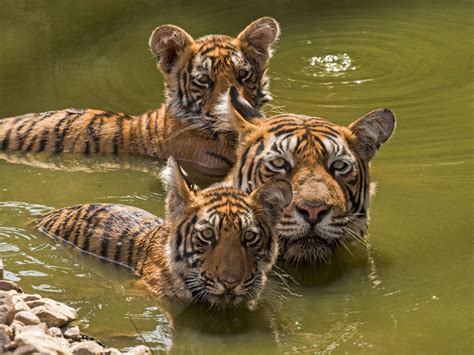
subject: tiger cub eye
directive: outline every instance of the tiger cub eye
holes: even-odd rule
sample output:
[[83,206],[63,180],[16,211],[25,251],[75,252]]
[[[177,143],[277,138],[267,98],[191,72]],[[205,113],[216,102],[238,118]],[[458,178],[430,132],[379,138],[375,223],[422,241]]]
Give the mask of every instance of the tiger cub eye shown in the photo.
[[240,69],[239,72],[239,79],[244,81],[249,79],[251,75],[251,71],[250,71],[246,69]]
[[275,167],[279,168],[283,168],[285,166],[286,160],[282,158],[277,158],[273,160],[272,159],[272,163]]
[[210,85],[212,81],[211,82],[211,78],[207,75],[201,75],[199,76],[193,80],[194,83],[199,86],[204,86],[206,87]]

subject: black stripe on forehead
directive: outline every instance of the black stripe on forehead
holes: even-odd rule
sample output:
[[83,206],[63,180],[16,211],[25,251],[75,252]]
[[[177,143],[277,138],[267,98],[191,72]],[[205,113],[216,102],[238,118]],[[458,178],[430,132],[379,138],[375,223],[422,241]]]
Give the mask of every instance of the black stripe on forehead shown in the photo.
[[230,45],[214,44],[216,45],[203,46],[198,52],[199,55],[203,56],[207,56],[211,58],[215,57],[219,57],[222,55],[216,56],[209,56],[208,54],[213,51],[217,49],[221,52],[228,52],[225,54],[231,55],[235,55],[238,51],[238,49],[234,46]]
[[223,188],[214,189],[208,192],[203,194],[203,206],[206,210],[212,214],[217,213],[222,213],[222,208],[228,208],[229,210],[237,208],[237,214],[245,213],[251,210],[251,206],[247,200],[247,195],[242,191],[236,189],[232,189],[223,187]]
[[202,52],[207,50],[211,50],[215,48],[219,48],[236,50],[238,49],[233,42],[233,38],[223,35],[207,35],[209,36],[202,37],[194,42],[199,45],[198,52],[202,53]]

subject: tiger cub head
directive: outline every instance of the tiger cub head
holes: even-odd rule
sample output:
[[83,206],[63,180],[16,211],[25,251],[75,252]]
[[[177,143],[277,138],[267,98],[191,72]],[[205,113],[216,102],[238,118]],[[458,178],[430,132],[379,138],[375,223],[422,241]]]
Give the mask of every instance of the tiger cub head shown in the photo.
[[266,275],[273,265],[277,257],[278,245],[275,227],[283,212],[283,209],[291,203],[292,195],[291,184],[285,179],[275,179],[250,193],[226,186],[214,186],[201,190],[193,183],[173,158],[169,158],[167,167],[161,175],[167,190],[167,221],[170,228],[170,235],[167,253],[171,271],[180,277],[184,286],[195,300],[204,301],[214,306],[223,307],[257,299],[266,283]]
[[185,31],[179,27],[172,25],[162,25],[155,29],[150,37],[149,44],[151,50],[158,60],[158,66],[165,78],[166,92],[166,102],[174,117],[187,122],[193,127],[213,136],[220,137],[232,137],[232,132],[226,123],[222,121],[223,117],[219,105],[222,99],[226,100],[226,93],[230,85],[234,85],[254,108],[258,109],[271,98],[269,91],[269,80],[266,74],[266,67],[272,54],[271,47],[278,38],[280,31],[279,25],[273,18],[265,17],[252,22],[235,38],[224,35],[208,35],[195,40]]
[[383,143],[391,137],[395,127],[395,116],[389,109],[377,109],[364,115],[346,127],[334,124],[322,118],[291,114],[284,114],[265,119],[251,119],[260,116],[239,95],[238,91],[231,87],[228,104],[232,109],[231,118],[235,128],[240,134],[240,147],[237,153],[237,161],[228,178],[235,187],[250,191],[279,176],[286,176],[291,182],[294,196],[292,204],[287,207],[277,229],[279,240],[281,258],[292,263],[313,263],[328,262],[336,248],[357,242],[364,243],[363,237],[366,231],[370,198],[370,182],[369,163]]

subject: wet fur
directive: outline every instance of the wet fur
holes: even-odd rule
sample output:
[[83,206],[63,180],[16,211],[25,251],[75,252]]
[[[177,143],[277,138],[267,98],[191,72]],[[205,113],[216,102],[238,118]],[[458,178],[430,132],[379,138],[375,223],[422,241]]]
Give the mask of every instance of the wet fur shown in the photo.
[[[230,84],[236,85],[249,102],[257,109],[270,99],[268,79],[266,75],[266,66],[271,55],[271,45],[277,40],[279,33],[278,23],[273,18],[262,18],[255,21],[242,31],[237,38],[221,35],[210,35],[195,40],[181,28],[171,25],[164,25],[156,28],[150,39],[150,48],[157,57],[159,68],[165,77],[165,101],[161,107],[136,116],[93,109],[69,109],[39,113],[32,113],[0,120],[0,150],[7,151],[62,153],[67,152],[87,155],[94,154],[126,154],[147,156],[164,159],[171,155],[180,160],[193,162],[204,169],[218,169],[224,173],[229,170],[235,159],[234,137],[216,108],[219,96],[226,92]],[[207,76],[210,81],[205,85],[198,81]]]
[[[49,235],[61,238],[88,253],[127,267],[133,270],[148,287],[159,296],[167,296],[186,301],[201,301],[219,307],[235,305],[257,299],[266,283],[266,275],[276,260],[278,248],[275,226],[284,209],[291,201],[291,185],[285,180],[272,182],[249,194],[235,188],[217,185],[201,191],[179,167],[176,162],[171,160],[163,177],[167,186],[167,217],[165,221],[145,211],[129,206],[106,204],[79,205],[52,211],[37,221],[38,228]],[[202,230],[211,228],[215,234],[215,239],[203,239]],[[245,237],[250,230],[258,234],[251,242]]]
[[[322,118],[291,114],[284,114],[265,119],[258,118],[242,99],[237,90],[230,89],[229,104],[233,109],[231,116],[234,128],[240,134],[240,146],[238,150],[236,164],[227,177],[226,183],[249,192],[261,185],[279,176],[285,176],[291,181],[294,197],[293,202],[286,210],[277,228],[280,248],[280,257],[284,260],[295,264],[304,263],[314,264],[329,262],[335,249],[342,247],[349,249],[351,243],[364,245],[364,235],[367,229],[367,224],[371,193],[369,163],[381,145],[389,139],[395,128],[395,117],[391,111],[386,109],[378,109],[367,113],[347,127],[336,125]],[[301,207],[309,203],[318,204],[327,206],[319,221],[314,225],[306,220]],[[332,169],[332,163],[340,159],[350,164],[351,170],[344,175]],[[280,158],[281,167],[275,167],[272,162]]]

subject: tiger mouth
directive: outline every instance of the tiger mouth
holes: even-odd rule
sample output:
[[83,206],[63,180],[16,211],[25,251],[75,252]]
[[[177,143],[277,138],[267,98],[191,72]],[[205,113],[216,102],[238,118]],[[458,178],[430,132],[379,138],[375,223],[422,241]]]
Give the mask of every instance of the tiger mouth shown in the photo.
[[289,245],[296,244],[294,243],[303,244],[323,244],[327,246],[331,246],[332,243],[330,241],[313,231],[304,234],[300,236],[287,239]]
[[309,233],[295,238],[284,240],[280,245],[280,254],[282,259],[293,264],[309,264],[311,265],[321,263],[328,263],[335,247],[335,246],[331,241],[324,238],[315,233]]
[[241,303],[241,302],[244,298],[244,296],[235,294],[236,293],[230,292],[225,292],[221,294],[211,294],[209,298],[210,303],[219,307],[236,306]]

